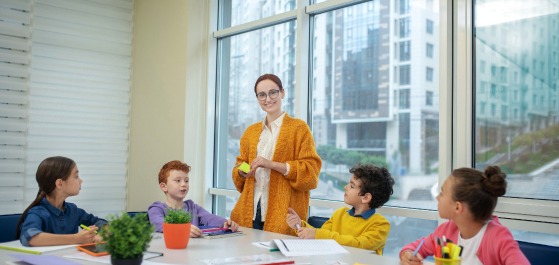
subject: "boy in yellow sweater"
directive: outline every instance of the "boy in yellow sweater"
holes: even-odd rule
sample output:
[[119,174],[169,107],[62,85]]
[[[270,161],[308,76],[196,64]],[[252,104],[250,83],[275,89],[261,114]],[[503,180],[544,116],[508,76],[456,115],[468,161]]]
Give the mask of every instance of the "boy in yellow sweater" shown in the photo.
[[386,218],[376,212],[376,209],[384,205],[393,193],[394,180],[386,168],[369,165],[356,165],[348,171],[353,174],[349,182],[345,187],[344,202],[353,207],[350,209],[343,207],[335,211],[331,218],[323,224],[321,228],[315,228],[300,219],[296,212],[289,208],[286,220],[290,227],[297,230],[297,234],[300,238],[307,239],[333,239],[342,245],[367,249],[375,251],[378,255],[382,255],[386,242],[390,228],[390,224]]

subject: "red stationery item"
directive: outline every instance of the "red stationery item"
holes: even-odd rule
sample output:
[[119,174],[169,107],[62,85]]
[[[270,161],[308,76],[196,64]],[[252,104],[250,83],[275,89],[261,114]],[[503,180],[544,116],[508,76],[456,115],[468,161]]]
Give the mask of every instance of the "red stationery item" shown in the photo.
[[295,264],[295,261],[294,260],[290,260],[288,261],[272,261],[268,263],[263,263],[259,265],[282,265],[291,264]]
[[440,243],[440,239],[438,238],[435,240],[437,241],[435,247],[435,256],[441,258],[442,258],[442,247]]

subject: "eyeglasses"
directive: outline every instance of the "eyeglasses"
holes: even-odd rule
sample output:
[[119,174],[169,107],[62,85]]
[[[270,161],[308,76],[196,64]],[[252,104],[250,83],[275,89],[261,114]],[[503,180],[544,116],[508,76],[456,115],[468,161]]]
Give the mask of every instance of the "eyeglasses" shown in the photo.
[[276,99],[278,96],[280,92],[280,90],[278,89],[272,89],[274,90],[270,90],[268,93],[264,92],[257,93],[256,96],[260,101],[265,101],[267,97],[270,97],[270,99]]

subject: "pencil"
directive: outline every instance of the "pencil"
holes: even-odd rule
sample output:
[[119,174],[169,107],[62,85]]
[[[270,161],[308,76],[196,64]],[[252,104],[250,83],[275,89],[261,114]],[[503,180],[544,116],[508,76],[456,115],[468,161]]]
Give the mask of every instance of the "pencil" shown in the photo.
[[420,249],[424,243],[424,239],[422,239],[417,248],[414,250],[413,255],[415,257]]

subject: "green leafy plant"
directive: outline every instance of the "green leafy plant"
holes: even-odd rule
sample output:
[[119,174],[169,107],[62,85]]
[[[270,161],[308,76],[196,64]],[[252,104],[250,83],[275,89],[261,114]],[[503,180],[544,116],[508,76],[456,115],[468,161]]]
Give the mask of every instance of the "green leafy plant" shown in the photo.
[[186,211],[182,209],[173,209],[169,208],[168,210],[167,208],[167,214],[164,218],[164,222],[166,223],[173,224],[179,224],[190,223],[192,218],[192,217],[191,213]]
[[127,213],[123,212],[120,216],[112,215],[108,217],[109,225],[101,229],[100,235],[106,243],[106,250],[110,253],[112,258],[117,259],[133,259],[142,256],[144,251],[146,251],[152,238],[152,232],[154,231],[154,227],[149,223],[146,213],[137,214],[133,217],[130,217]]

